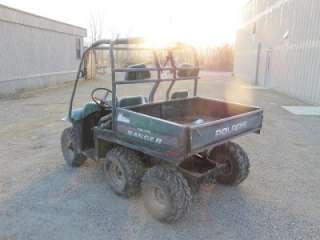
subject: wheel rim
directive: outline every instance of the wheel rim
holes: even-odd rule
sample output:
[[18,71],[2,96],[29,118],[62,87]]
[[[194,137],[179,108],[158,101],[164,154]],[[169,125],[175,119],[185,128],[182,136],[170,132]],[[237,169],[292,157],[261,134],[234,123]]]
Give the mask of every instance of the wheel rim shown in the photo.
[[222,171],[222,176],[231,176],[233,171],[233,167],[231,162],[229,158],[226,156],[222,155],[218,157],[216,162],[220,163],[221,164],[225,164],[225,166],[221,169]]
[[167,197],[162,189],[158,187],[155,187],[153,192],[153,196],[157,204],[163,206],[163,207],[167,206],[168,202],[168,201]]
[[156,218],[161,219],[165,218],[169,213],[170,211],[170,203],[169,198],[166,192],[162,188],[158,186],[148,185],[144,190],[143,194],[144,196],[144,200],[146,209]]
[[108,174],[110,179],[110,182],[115,189],[119,191],[122,191],[125,187],[125,183],[126,181],[124,173],[122,167],[118,164],[114,162],[111,162],[108,170]]

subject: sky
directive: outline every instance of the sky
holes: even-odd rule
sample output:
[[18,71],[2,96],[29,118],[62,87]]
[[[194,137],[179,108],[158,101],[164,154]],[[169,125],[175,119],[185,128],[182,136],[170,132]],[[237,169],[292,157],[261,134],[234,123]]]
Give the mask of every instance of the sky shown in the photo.
[[91,0],[84,3],[74,0],[57,0],[51,1],[27,0],[0,0],[0,3],[12,7],[46,17],[76,25],[89,29],[91,18],[100,19],[102,29],[102,37],[107,38],[134,36],[141,36],[147,38],[155,45],[172,41],[180,41],[190,43],[199,46],[211,46],[220,45],[226,42],[230,44],[234,42],[236,30],[240,24],[241,7],[246,0],[193,0],[189,1],[175,0],[163,0],[159,1],[147,0],[106,0],[102,1],[96,0]]

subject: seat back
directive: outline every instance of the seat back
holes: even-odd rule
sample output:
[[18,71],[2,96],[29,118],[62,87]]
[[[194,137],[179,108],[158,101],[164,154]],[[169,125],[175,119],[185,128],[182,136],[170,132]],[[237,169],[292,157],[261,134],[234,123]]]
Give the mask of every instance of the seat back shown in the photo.
[[133,96],[129,97],[125,97],[120,99],[119,104],[118,106],[121,107],[126,107],[138,105],[144,104],[148,102],[147,98],[143,96]]
[[179,90],[181,91],[177,91],[172,94],[171,99],[175,99],[188,98],[188,91],[186,90]]

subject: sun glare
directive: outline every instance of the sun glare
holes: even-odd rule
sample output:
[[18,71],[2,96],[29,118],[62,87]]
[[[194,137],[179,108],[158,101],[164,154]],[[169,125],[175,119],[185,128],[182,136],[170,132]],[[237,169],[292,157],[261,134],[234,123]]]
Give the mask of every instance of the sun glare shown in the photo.
[[144,40],[145,40],[144,44],[146,47],[155,48],[163,48],[168,47],[171,43],[175,41],[174,39],[170,38],[170,36],[169,35],[157,36],[150,36],[146,35],[145,37],[144,35]]
[[144,30],[141,34],[151,40],[153,46],[158,47],[171,42],[179,41],[188,43],[198,47],[212,46],[219,45],[226,43],[234,43],[235,35],[240,19],[240,13],[241,1],[228,0],[222,1],[213,0],[209,1],[203,1],[199,0],[196,6],[195,3],[188,4],[174,3],[170,4],[173,11],[162,11],[162,18],[155,18],[158,19],[162,19],[161,21],[155,20],[145,22]]
[[[88,39],[90,39],[90,18],[98,15],[102,22],[102,37],[107,38],[134,36],[141,36],[151,40],[148,43],[155,47],[160,47],[170,42],[180,41],[195,45],[199,47],[204,46],[209,46],[220,45],[224,43],[234,43],[236,29],[239,24],[239,15],[241,6],[245,0],[211,0],[181,1],[163,0],[159,2],[144,0],[131,1],[129,0],[107,1],[91,0],[89,4],[80,4],[75,0],[66,1],[62,0],[50,1],[52,2],[33,0],[26,1],[18,0],[1,0],[4,4],[44,16],[84,27],[88,29]],[[75,5],[77,5],[77,11],[73,10]]]

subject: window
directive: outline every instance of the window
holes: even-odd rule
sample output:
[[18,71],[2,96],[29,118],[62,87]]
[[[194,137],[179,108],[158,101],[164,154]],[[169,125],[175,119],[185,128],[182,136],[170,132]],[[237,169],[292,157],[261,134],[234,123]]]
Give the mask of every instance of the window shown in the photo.
[[81,57],[81,39],[76,39],[76,55],[77,59],[80,59]]

